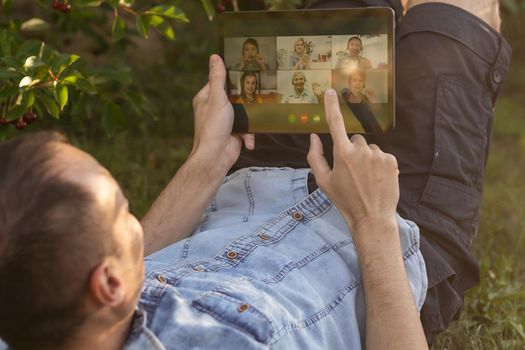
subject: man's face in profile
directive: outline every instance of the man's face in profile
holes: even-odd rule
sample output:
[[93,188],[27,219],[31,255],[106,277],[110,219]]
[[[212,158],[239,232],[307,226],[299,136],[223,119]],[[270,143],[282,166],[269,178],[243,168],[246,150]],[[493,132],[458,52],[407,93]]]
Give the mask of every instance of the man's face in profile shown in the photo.
[[133,309],[138,299],[142,285],[144,272],[143,265],[143,230],[139,222],[129,211],[128,202],[117,183],[106,169],[88,154],[68,144],[56,144],[56,167],[62,168],[61,175],[65,180],[78,184],[91,193],[93,200],[90,209],[95,217],[104,223],[108,231],[104,233],[113,237],[106,237],[113,240],[117,249],[117,253],[109,258],[114,260],[114,264],[124,282],[125,304]]

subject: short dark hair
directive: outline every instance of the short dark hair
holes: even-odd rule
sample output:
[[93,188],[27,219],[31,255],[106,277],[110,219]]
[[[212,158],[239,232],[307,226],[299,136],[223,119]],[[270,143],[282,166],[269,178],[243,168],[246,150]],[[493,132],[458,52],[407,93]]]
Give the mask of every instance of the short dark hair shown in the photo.
[[92,206],[94,202],[93,195],[79,184],[66,181],[59,175],[62,170],[53,163],[55,152],[60,151],[55,145],[66,142],[64,137],[54,132],[41,132],[18,137],[0,144],[0,282],[0,337],[15,349],[28,349],[42,347],[56,347],[65,344],[86,319],[84,301],[91,272],[103,258],[115,250],[115,244],[108,230],[109,224],[98,218]]
[[350,41],[354,40],[358,40],[360,43],[361,50],[363,50],[363,46],[362,39],[358,36],[352,36],[352,38],[351,36],[347,42],[347,49],[348,47],[348,46],[350,42]]
[[245,46],[248,44],[250,44],[256,47],[258,53],[259,51],[259,45],[256,39],[252,38],[249,38],[244,41],[242,46],[242,50],[241,54],[245,53],[244,52]]

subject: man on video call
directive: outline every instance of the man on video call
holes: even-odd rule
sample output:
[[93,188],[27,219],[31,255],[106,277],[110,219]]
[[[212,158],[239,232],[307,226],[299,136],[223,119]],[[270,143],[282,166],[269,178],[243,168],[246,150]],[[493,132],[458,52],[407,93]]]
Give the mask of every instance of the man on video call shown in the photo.
[[[498,5],[492,1],[454,1],[455,5],[410,1],[405,17],[398,1],[343,1],[316,1],[311,7],[392,6],[398,15],[396,64],[397,126],[392,134],[370,137],[347,137],[334,90],[328,90],[323,99],[331,136],[318,137],[257,135],[256,146],[252,135],[231,136],[233,113],[223,88],[226,77],[224,65],[216,55],[210,58],[210,81],[194,98],[195,133],[193,151],[139,225],[114,179],[93,158],[50,133],[27,135],[0,145],[0,305],[0,337],[14,349],[124,349],[203,348],[217,349],[284,348],[344,349],[365,347],[394,349],[423,348],[459,313],[464,291],[478,282],[478,266],[470,251],[477,220],[494,103],[510,61],[510,49],[499,33]],[[242,141],[250,151],[240,153]]]
[[[314,82],[312,85],[313,92],[305,88],[306,78],[305,74],[300,71],[294,71],[292,77],[293,93],[283,96],[281,103],[303,103],[314,104],[319,103],[319,98],[321,94],[322,94],[318,83]],[[316,92],[319,95],[315,95]]]

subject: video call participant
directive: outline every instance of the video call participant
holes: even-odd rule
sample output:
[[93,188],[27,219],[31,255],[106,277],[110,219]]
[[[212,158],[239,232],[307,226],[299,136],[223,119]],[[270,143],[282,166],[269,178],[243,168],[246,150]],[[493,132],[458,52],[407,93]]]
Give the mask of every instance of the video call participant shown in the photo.
[[[429,287],[421,314],[421,318],[428,341],[432,342],[437,334],[445,330],[453,319],[459,317],[465,292],[479,282],[479,265],[472,252],[472,242],[478,228],[484,168],[488,154],[494,106],[510,63],[511,49],[499,32],[500,24],[498,3],[492,0],[437,1],[419,0],[408,2],[406,16],[400,0],[318,0],[311,2],[310,8],[333,8],[379,6],[391,6],[395,11],[397,20],[396,35],[396,125],[394,130],[384,135],[367,136],[367,141],[379,145],[381,149],[394,155],[399,162],[401,195],[398,210],[401,215],[416,222],[422,231],[421,248],[428,269]],[[255,151],[244,151],[234,169],[250,166],[277,166],[299,168],[309,167],[304,161],[309,145],[309,138],[305,135],[271,135],[257,134]],[[332,142],[329,136],[322,135],[326,159],[332,160]],[[312,178],[311,189],[317,187]],[[477,125],[473,134],[472,125]]]
[[356,104],[363,103],[376,103],[375,94],[370,90],[365,88],[366,84],[366,74],[364,70],[356,69],[350,73],[348,80],[348,84],[349,88],[345,88],[341,91],[345,102]]
[[306,52],[306,44],[304,38],[300,38],[295,41],[293,51],[289,58],[289,68],[297,70],[311,69],[310,64],[310,56]]
[[241,93],[235,102],[241,104],[260,103],[258,104],[263,103],[263,99],[256,93],[258,88],[258,77],[256,73],[252,72],[244,72],[241,77],[240,81]]
[[366,74],[364,70],[356,69],[349,75],[348,82],[349,88],[345,88],[341,90],[342,100],[351,111],[359,122],[366,133],[379,133],[384,132],[382,128],[369,105],[369,103],[376,103],[375,98],[372,91],[365,89]]
[[347,47],[342,57],[339,57],[336,65],[336,69],[347,69],[351,70],[356,69],[368,69],[372,68],[372,64],[367,58],[362,55],[363,49],[363,44],[361,38],[357,36],[354,36],[349,39],[347,43]]
[[265,62],[264,56],[260,53],[258,41],[252,38],[247,38],[242,45],[241,58],[240,62],[236,64],[233,68],[233,70],[248,71],[264,71],[268,70],[268,66]]
[[322,94],[320,86],[317,82],[312,83],[313,92],[312,92],[305,88],[306,78],[303,72],[297,71],[299,72],[294,72],[292,77],[293,93],[287,95],[283,95],[281,103],[311,103],[309,104],[319,103],[319,98]]

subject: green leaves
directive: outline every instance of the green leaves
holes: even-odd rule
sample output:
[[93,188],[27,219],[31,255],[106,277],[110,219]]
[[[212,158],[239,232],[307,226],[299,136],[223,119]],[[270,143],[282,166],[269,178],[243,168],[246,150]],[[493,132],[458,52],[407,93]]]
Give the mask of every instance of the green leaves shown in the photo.
[[173,20],[184,23],[190,22],[189,20],[182,10],[173,5],[159,5],[161,6],[156,6],[146,11],[142,14],[137,16],[136,22],[138,33],[147,39],[149,30],[152,27],[156,29],[160,34],[169,40],[175,40],[175,33],[171,25],[168,20]]
[[122,39],[125,35],[126,26],[124,21],[119,15],[115,15],[112,27],[112,42],[116,42]]
[[38,95],[39,100],[44,106],[48,113],[55,118],[59,118],[60,111],[58,106],[54,99],[50,97],[46,94],[42,93]]
[[189,20],[186,16],[182,10],[173,5],[161,5],[152,8],[144,13],[149,14],[151,14],[161,16],[167,18],[173,19],[177,21],[186,23],[190,21]]
[[150,18],[150,25],[156,29],[159,33],[165,37],[170,40],[174,40],[175,36],[175,34],[169,23],[163,18],[159,16],[155,15],[151,15]]
[[[182,6],[188,2],[170,0],[149,2],[140,2],[133,0],[68,0],[72,11],[60,15],[60,8],[52,9],[51,0],[30,1],[26,4],[29,9],[16,9],[16,16],[10,12],[12,0],[0,0],[0,117],[8,117],[13,121],[31,111],[37,114],[42,121],[48,116],[55,118],[66,116],[68,125],[87,122],[102,129],[109,136],[125,127],[130,127],[131,120],[140,121],[145,115],[153,120],[156,106],[149,101],[144,92],[149,90],[137,82],[137,74],[125,64],[124,55],[130,42],[126,36],[134,34],[133,21],[135,19],[137,32],[143,37],[148,37],[152,30],[169,40],[175,40],[174,24],[190,22]],[[91,64],[92,60],[81,60],[79,55],[71,54],[71,49],[100,56],[101,60],[95,59],[97,64]],[[215,15],[213,0],[200,0],[210,19]],[[31,17],[32,6],[39,6],[51,15],[40,18]],[[37,37],[52,38],[52,43],[47,43],[33,38]],[[65,49],[56,48],[51,45],[64,45]],[[80,45],[75,41],[88,39]],[[15,129],[13,124],[4,130]]]
[[208,17],[209,21],[212,21],[215,15],[215,10],[210,0],[201,0],[201,3]]
[[60,108],[60,110],[63,110],[68,101],[68,90],[67,85],[63,84],[56,84],[54,92],[55,98]]
[[138,15],[136,19],[137,31],[138,29],[139,34],[145,38],[148,38],[148,33],[150,25],[150,17],[147,15]]

